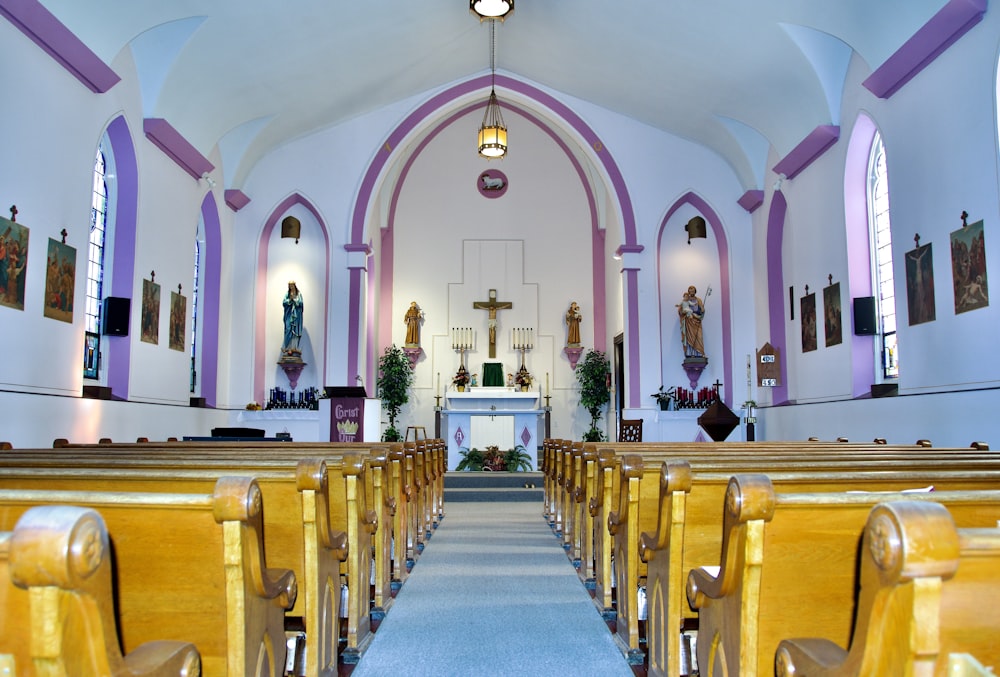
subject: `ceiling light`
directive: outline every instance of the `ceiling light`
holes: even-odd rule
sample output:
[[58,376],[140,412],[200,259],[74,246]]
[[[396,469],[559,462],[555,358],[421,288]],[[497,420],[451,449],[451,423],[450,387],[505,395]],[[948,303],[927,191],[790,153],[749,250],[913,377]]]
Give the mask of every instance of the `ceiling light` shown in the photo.
[[470,0],[470,11],[474,14],[479,17],[480,21],[491,19],[498,19],[502,21],[514,12],[514,0]]
[[491,70],[491,91],[478,134],[478,151],[481,156],[490,159],[503,158],[507,152],[507,131],[495,92],[495,21],[491,20],[490,66]]

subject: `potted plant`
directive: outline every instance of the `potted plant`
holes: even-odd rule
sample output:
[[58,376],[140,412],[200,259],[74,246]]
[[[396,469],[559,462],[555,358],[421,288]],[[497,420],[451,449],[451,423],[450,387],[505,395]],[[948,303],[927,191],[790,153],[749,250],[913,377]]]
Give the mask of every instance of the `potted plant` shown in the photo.
[[483,468],[485,457],[484,453],[475,448],[470,449],[462,448],[459,451],[461,458],[460,462],[456,465],[456,471],[481,471]]
[[513,448],[507,451],[504,456],[505,467],[508,472],[516,472],[522,470],[527,471],[531,471],[531,459],[523,445],[518,444]]
[[583,437],[584,441],[605,441],[605,435],[598,427],[603,407],[610,401],[610,391],[608,381],[610,370],[610,363],[604,352],[590,349],[576,369],[576,376],[581,388],[580,403],[588,412],[591,417],[590,427]]
[[670,389],[665,391],[663,386],[661,385],[658,391],[651,396],[657,401],[661,411],[667,411],[672,409],[672,404],[676,393],[675,388],[671,387]]
[[386,348],[379,360],[379,374],[376,383],[376,390],[389,419],[389,427],[383,432],[382,441],[402,441],[402,435],[396,427],[396,422],[403,405],[408,402],[408,391],[412,383],[413,376],[408,355],[400,348],[394,344]]

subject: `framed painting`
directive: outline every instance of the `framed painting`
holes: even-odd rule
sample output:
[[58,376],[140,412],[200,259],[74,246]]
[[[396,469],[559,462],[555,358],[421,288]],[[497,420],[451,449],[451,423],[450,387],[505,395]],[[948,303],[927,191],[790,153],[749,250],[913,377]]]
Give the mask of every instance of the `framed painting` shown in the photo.
[[842,313],[840,287],[840,283],[838,282],[828,286],[823,290],[824,294],[825,343],[826,347],[841,344],[843,339],[842,334]]
[[100,345],[100,334],[92,332],[85,332],[84,367],[84,378],[93,379],[97,379],[99,375]]
[[43,316],[69,323],[73,323],[73,315],[76,263],[76,249],[49,237],[48,248]]
[[168,327],[168,348],[183,352],[185,348],[186,304],[186,298],[178,292],[171,292],[171,298],[170,313]]
[[955,313],[958,314],[989,306],[985,242],[984,237],[983,221],[981,220],[950,233],[954,301]]
[[932,243],[916,247],[905,254],[905,262],[907,298],[909,325],[914,325],[934,321],[936,317],[934,290],[933,257]]
[[159,332],[160,300],[160,285],[150,280],[143,279],[143,292],[141,308],[141,341],[153,344],[158,344]]
[[0,217],[0,305],[6,306],[20,310],[24,310],[24,305],[26,269],[28,259],[29,229],[20,224],[5,218]]
[[800,299],[801,334],[802,348],[803,353],[817,350],[818,343],[817,334],[816,295],[813,291],[813,293],[808,293]]

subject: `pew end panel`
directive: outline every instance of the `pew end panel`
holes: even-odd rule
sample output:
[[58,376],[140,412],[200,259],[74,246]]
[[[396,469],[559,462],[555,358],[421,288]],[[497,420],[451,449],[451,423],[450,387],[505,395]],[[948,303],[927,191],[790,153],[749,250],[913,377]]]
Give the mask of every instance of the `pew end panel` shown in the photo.
[[297,595],[296,578],[291,570],[271,568],[264,562],[260,491],[252,477],[220,477],[212,494],[183,494],[95,491],[0,490],[0,529],[9,529],[27,509],[40,505],[78,505],[98,510],[107,525],[116,564],[119,631],[125,653],[130,653],[149,640],[193,641],[201,656],[203,675],[282,677],[285,651],[284,615]]
[[194,644],[182,641],[148,641],[125,655],[121,653],[113,596],[113,566],[108,535],[104,521],[96,511],[79,507],[46,505],[31,508],[22,515],[12,531],[0,534],[0,654],[4,654],[14,674],[112,675],[116,677],[161,677],[201,674],[201,658]]
[[860,595],[855,614],[855,628],[849,649],[823,638],[782,639],[774,656],[777,675],[803,674],[830,677],[871,674],[931,674],[936,675],[977,674],[982,664],[1000,666],[1000,609],[995,602],[1000,592],[1000,528],[957,528],[948,508],[935,502],[900,500],[876,505],[869,516],[860,553]]

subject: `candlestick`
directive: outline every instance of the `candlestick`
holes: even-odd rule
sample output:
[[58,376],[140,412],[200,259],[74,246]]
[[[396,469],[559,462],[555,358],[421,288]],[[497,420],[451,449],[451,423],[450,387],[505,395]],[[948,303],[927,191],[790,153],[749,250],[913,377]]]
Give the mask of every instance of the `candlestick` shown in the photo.
[[546,372],[546,395],[548,398],[549,394],[549,374],[550,373]]
[[437,375],[437,386],[436,391],[439,396],[440,396],[441,391],[440,378],[440,372],[438,372]]

